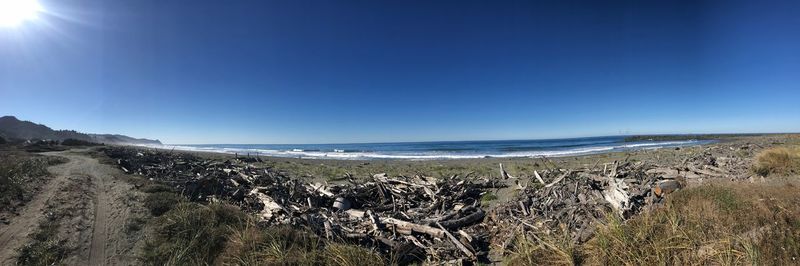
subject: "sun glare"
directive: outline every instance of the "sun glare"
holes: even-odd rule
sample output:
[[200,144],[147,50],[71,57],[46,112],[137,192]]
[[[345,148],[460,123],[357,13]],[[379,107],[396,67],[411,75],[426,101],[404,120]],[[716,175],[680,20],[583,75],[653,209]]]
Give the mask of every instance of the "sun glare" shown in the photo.
[[13,27],[27,21],[36,19],[39,12],[43,11],[42,6],[35,0],[0,0],[0,27]]

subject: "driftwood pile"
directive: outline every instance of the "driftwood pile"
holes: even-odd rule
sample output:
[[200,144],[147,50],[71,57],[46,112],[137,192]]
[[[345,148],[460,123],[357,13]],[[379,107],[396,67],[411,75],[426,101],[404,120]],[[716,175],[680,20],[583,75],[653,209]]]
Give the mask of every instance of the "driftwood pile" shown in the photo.
[[663,196],[679,188],[681,184],[678,180],[665,178],[657,174],[648,174],[647,169],[653,166],[638,162],[615,162],[596,169],[573,170],[561,169],[542,170],[542,174],[535,170],[531,178],[517,178],[510,176],[517,184],[518,196],[509,201],[494,208],[484,223],[491,226],[494,250],[506,251],[517,234],[527,231],[562,233],[566,231],[574,242],[581,243],[592,237],[594,233],[594,226],[608,214],[629,217],[644,208],[659,202]]
[[[230,159],[224,161],[207,159],[184,153],[116,147],[105,148],[106,155],[116,160],[122,171],[146,176],[172,186],[191,200],[208,202],[225,201],[258,215],[264,225],[286,224],[310,229],[321,236],[334,241],[346,241],[376,248],[385,254],[391,254],[400,264],[416,261],[441,262],[490,262],[489,251],[493,251],[492,257],[508,251],[516,235],[527,231],[563,233],[577,243],[585,242],[593,236],[596,225],[610,215],[626,218],[662,202],[664,196],[691,182],[705,178],[748,178],[747,171],[740,171],[746,163],[734,154],[754,147],[711,147],[680,162],[666,165],[628,160],[595,165],[584,169],[562,169],[542,157],[546,169],[529,173],[509,173],[500,165],[500,179],[459,177],[435,178],[424,176],[396,177],[380,174],[355,180],[352,176],[345,182],[337,184],[322,184],[288,177],[273,169],[257,166],[260,159],[250,157]],[[516,195],[490,208],[482,205],[481,196],[497,189],[516,190]]]
[[761,148],[751,144],[721,146],[710,146],[697,153],[691,153],[679,162],[667,164],[626,160],[617,162],[596,165],[585,169],[560,169],[553,163],[542,157],[543,165],[550,168],[541,172],[535,171],[530,177],[520,178],[506,173],[501,165],[501,176],[515,181],[518,196],[492,209],[484,223],[491,227],[492,250],[506,252],[517,235],[526,232],[551,233],[557,236],[565,235],[571,238],[572,243],[581,243],[590,239],[594,234],[595,226],[603,222],[606,215],[614,215],[626,219],[643,210],[652,208],[662,203],[665,196],[691,183],[702,182],[706,179],[723,178],[735,180],[752,179],[753,175],[748,169],[750,155],[741,153],[752,153],[752,149]]
[[237,158],[222,162],[204,159],[190,154],[116,147],[105,148],[106,155],[116,160],[122,170],[129,173],[143,175],[172,186],[190,199],[196,201],[226,201],[258,215],[264,225],[286,224],[307,228],[330,240],[351,242],[374,247],[397,258],[398,263],[418,261],[488,261],[488,232],[482,223],[486,214],[481,204],[481,197],[488,189],[505,186],[500,182],[488,180],[466,180],[455,176],[441,179],[421,176],[407,177],[390,177],[385,174],[378,174],[357,182],[352,178],[344,184],[328,185],[289,178],[271,169],[255,167],[250,163],[259,160],[254,158]]

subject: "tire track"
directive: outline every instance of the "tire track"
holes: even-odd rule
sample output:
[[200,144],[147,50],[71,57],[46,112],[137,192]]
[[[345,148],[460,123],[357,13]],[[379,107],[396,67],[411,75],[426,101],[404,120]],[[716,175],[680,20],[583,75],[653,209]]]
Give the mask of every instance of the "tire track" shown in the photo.
[[[128,218],[137,203],[128,201],[132,194],[131,185],[115,178],[124,175],[117,169],[108,165],[101,164],[95,159],[74,151],[44,153],[47,155],[63,157],[69,159],[67,163],[47,168],[55,176],[44,187],[7,226],[0,227],[0,265],[16,265],[17,249],[29,242],[28,235],[36,230],[43,217],[45,212],[63,213],[80,214],[62,218],[59,222],[63,233],[60,237],[68,240],[68,245],[75,249],[61,262],[66,265],[135,265],[134,250],[135,241],[131,241],[124,229]],[[70,180],[77,178],[88,182],[77,183],[79,188],[69,189]]]

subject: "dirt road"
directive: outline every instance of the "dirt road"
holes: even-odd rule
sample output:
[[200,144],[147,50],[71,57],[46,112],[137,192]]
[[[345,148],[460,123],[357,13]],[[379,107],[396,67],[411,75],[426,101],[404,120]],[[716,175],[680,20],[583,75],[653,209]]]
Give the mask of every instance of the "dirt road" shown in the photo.
[[44,154],[68,158],[68,163],[53,166],[48,169],[54,176],[36,196],[24,207],[19,216],[13,218],[7,226],[0,227],[0,265],[12,265],[16,263],[17,250],[32,240],[27,236],[36,230],[39,224],[49,217],[59,223],[58,239],[65,239],[69,252],[63,263],[69,265],[130,265],[136,263],[132,255],[135,242],[125,231],[125,226],[131,213],[138,203],[131,185],[118,179],[124,174],[109,165],[101,164],[95,159],[79,151],[55,152]]

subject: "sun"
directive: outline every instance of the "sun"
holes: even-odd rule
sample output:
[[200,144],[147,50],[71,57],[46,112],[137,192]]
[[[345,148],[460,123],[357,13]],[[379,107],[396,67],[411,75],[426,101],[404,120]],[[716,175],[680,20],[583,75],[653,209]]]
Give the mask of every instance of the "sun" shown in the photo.
[[26,21],[37,19],[38,13],[43,11],[42,6],[35,0],[0,0],[0,27],[14,27]]

